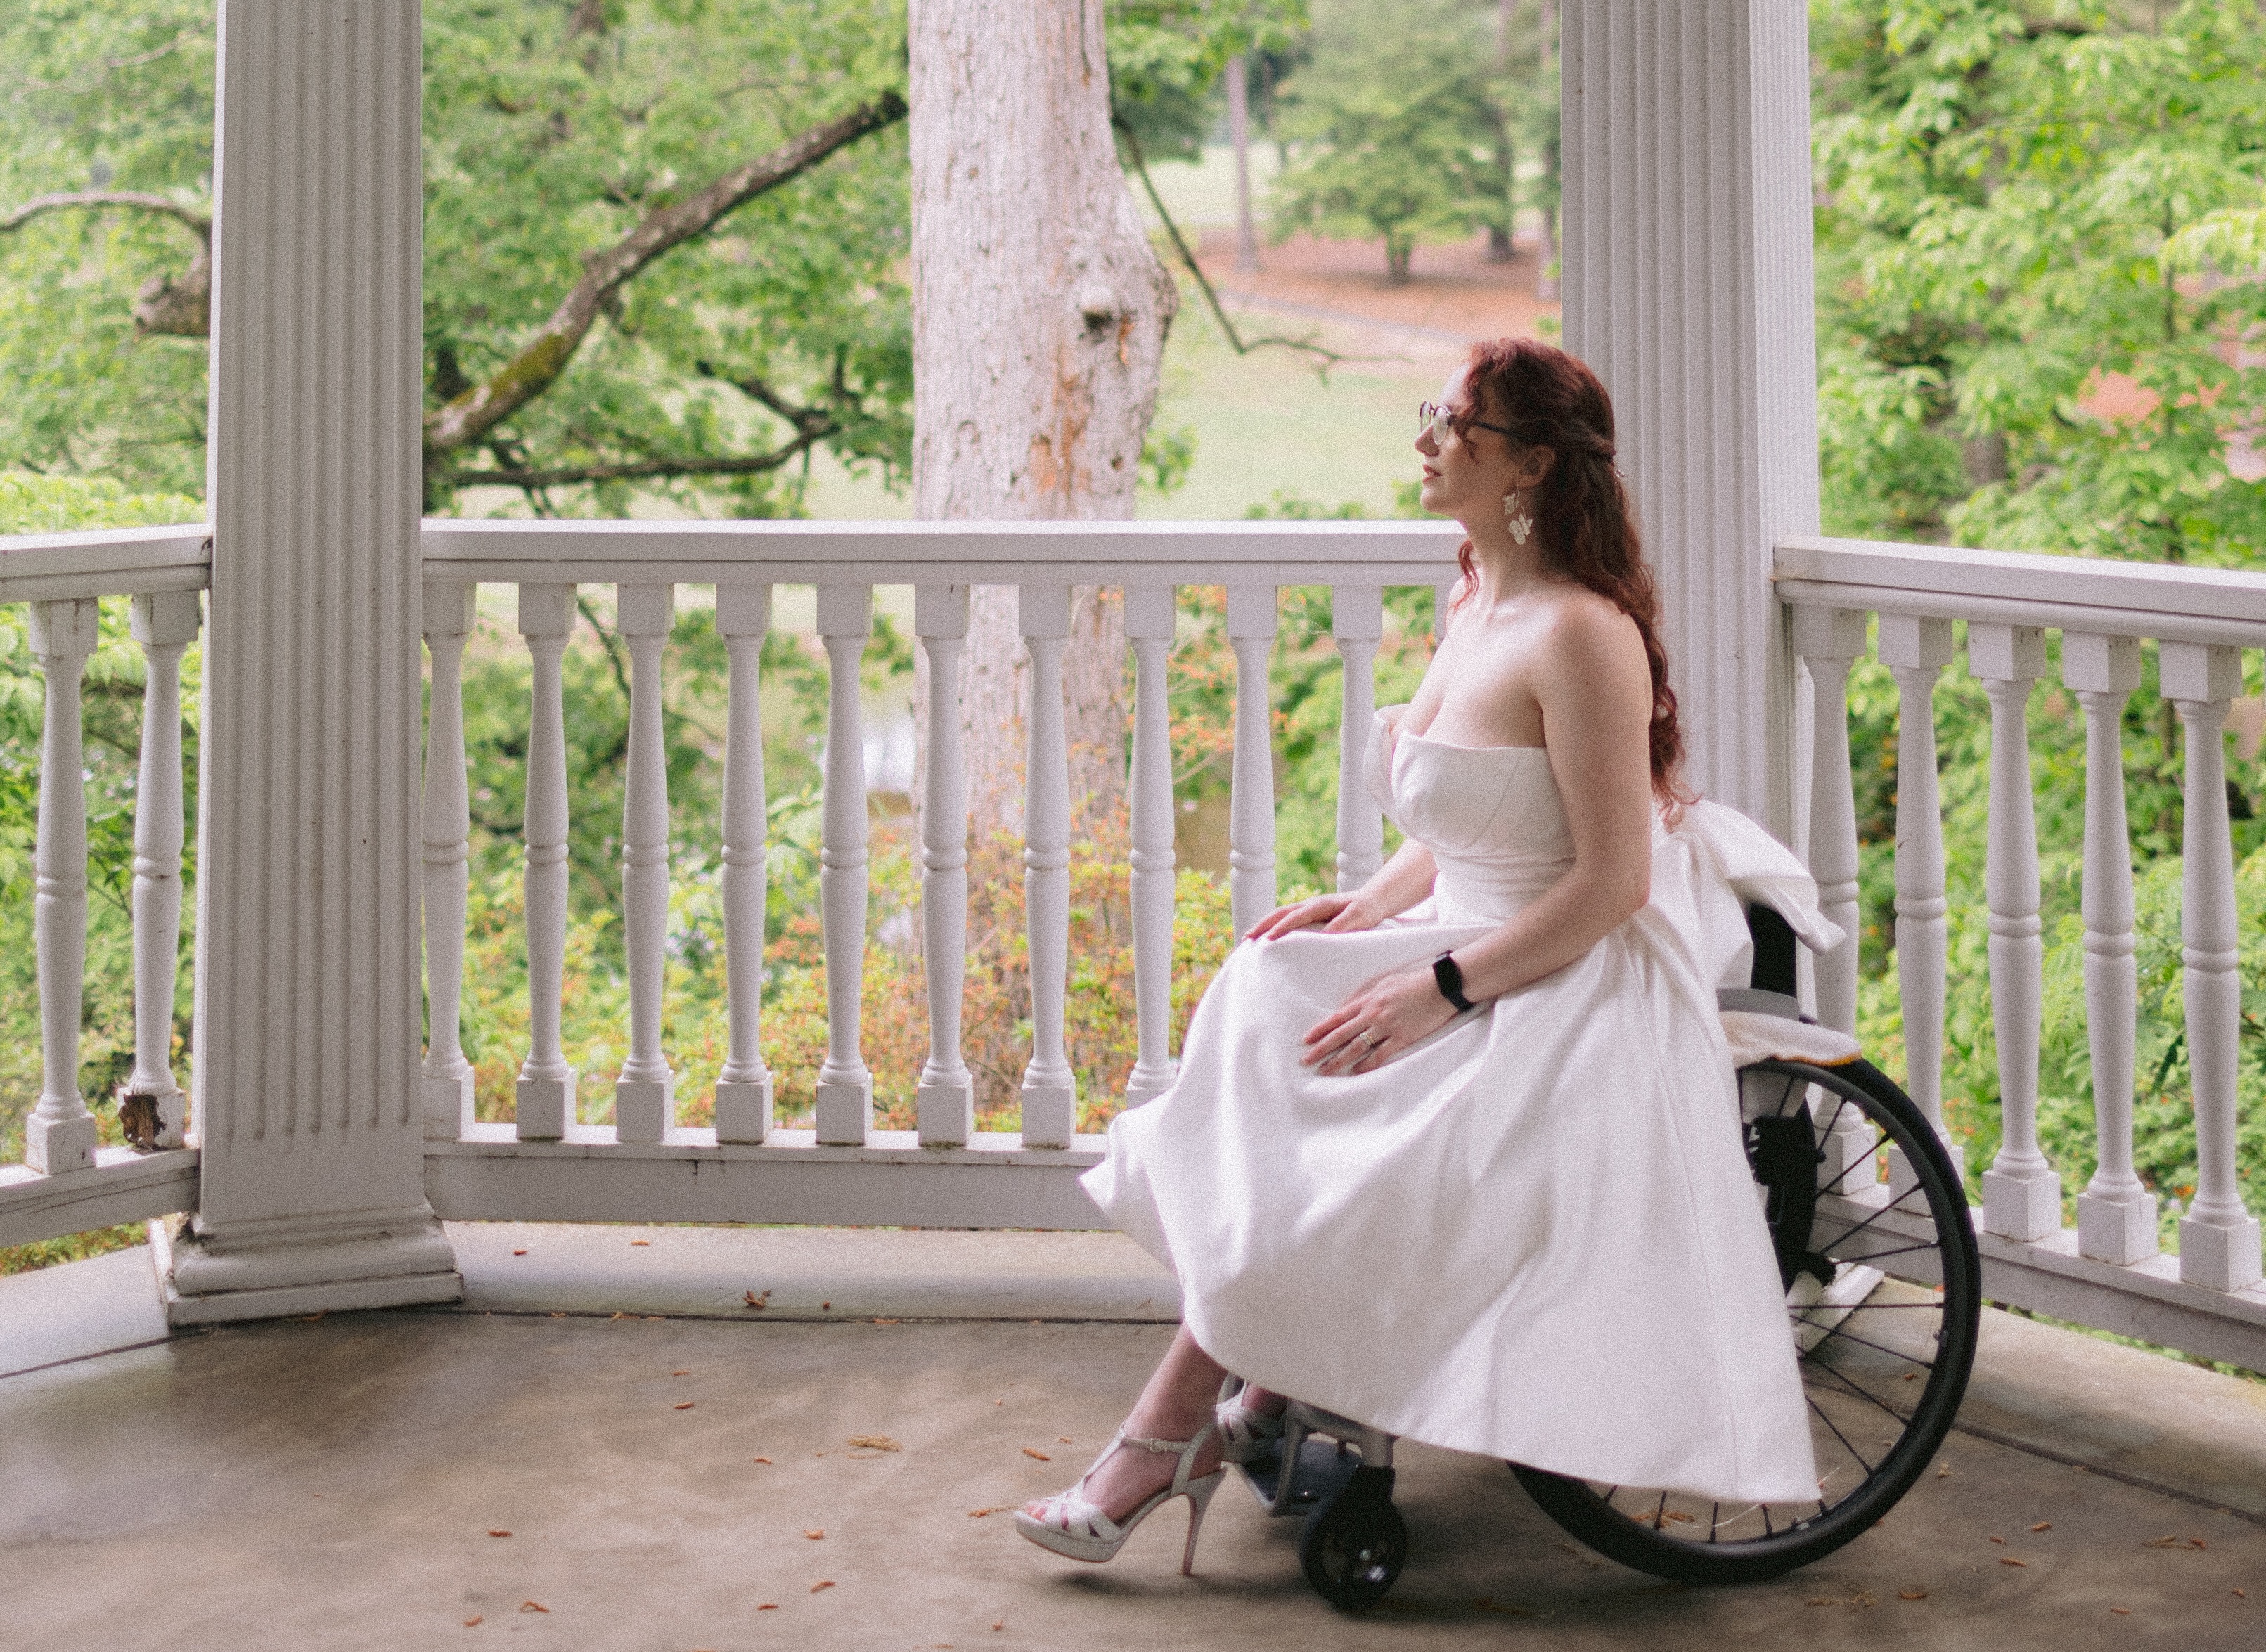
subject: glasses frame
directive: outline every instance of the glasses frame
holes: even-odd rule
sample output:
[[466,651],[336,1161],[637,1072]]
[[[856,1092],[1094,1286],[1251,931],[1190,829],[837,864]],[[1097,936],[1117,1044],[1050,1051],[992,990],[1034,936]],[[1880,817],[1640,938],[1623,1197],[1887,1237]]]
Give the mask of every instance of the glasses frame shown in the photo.
[[1451,432],[1460,435],[1462,427],[1476,428],[1499,433],[1514,441],[1517,440],[1516,432],[1508,428],[1471,417],[1460,418],[1446,406],[1426,400],[1420,403],[1419,414],[1424,431],[1429,434],[1437,446]]

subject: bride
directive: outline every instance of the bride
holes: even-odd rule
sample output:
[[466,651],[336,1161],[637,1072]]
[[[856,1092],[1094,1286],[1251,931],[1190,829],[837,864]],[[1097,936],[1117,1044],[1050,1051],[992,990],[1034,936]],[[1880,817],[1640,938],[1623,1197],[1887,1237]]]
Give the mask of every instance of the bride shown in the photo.
[[[1574,356],[1523,338],[1479,345],[1422,414],[1422,504],[1463,525],[1462,574],[1431,664],[1412,703],[1379,712],[1369,770],[1380,803],[1407,841],[1363,888],[1289,904],[1256,924],[1220,970],[1190,1025],[1176,1086],[1112,1124],[1107,1158],[1085,1180],[1101,1210],[1180,1276],[1184,1324],[1112,1444],[1073,1488],[1026,1506],[1018,1529],[1058,1554],[1107,1561],[1145,1516],[1178,1495],[1191,1501],[1185,1571],[1223,1463],[1266,1455],[1288,1394],[1398,1436],[1593,1480],[1752,1501],[1814,1497],[1816,1474],[1779,1275],[1742,1145],[1732,1061],[1715,1013],[1715,986],[1745,982],[1744,899],[1768,898],[1807,936],[1831,939],[1801,864],[1756,826],[1682,787],[1677,705],[1656,630],[1656,598],[1614,459],[1612,410],[1599,380]],[[1229,1371],[1247,1385],[1215,1404]]]

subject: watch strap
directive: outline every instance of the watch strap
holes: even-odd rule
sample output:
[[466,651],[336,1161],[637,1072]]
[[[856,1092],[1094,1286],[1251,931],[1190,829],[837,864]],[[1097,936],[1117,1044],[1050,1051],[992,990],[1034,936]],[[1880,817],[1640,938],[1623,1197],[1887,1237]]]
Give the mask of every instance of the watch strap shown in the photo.
[[1458,1012],[1470,1011],[1476,1006],[1466,995],[1462,973],[1451,951],[1444,951],[1433,961],[1432,969],[1436,982],[1443,996]]

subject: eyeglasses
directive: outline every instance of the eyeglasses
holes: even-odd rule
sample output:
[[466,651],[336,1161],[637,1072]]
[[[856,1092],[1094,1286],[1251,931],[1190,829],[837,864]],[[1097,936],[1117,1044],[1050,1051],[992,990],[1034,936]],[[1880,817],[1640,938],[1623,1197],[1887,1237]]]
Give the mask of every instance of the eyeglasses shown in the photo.
[[1419,413],[1422,429],[1429,435],[1436,445],[1443,443],[1451,433],[1457,432],[1458,424],[1497,432],[1516,440],[1516,433],[1508,428],[1472,418],[1458,420],[1450,408],[1428,401],[1420,403]]

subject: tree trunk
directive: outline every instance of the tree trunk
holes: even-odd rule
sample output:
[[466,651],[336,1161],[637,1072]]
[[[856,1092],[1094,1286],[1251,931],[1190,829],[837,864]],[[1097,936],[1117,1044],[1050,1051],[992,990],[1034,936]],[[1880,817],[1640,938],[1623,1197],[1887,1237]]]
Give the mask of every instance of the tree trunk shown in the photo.
[[1242,273],[1258,272],[1261,267],[1249,174],[1247,58],[1239,54],[1229,60],[1225,70],[1228,125],[1234,164],[1237,225],[1236,270]]
[[[1554,135],[1546,139],[1542,146],[1543,173],[1539,188],[1540,219],[1535,294],[1538,301],[1556,301],[1561,296],[1560,277],[1556,267],[1560,255],[1558,231],[1561,138]],[[1538,29],[1538,51],[1542,79],[1546,81],[1558,57],[1558,18],[1555,0],[1540,0]]]
[[[1496,136],[1494,162],[1503,188],[1503,222],[1488,225],[1488,262],[1508,262],[1514,255],[1517,204],[1516,172],[1516,146],[1512,133],[1513,109],[1506,102],[1495,109]],[[1503,91],[1502,84],[1508,74],[1512,54],[1512,22],[1519,0],[1498,0],[1495,25],[1495,72],[1498,95]]]
[[[913,476],[916,515],[925,519],[1112,519],[1129,517],[1176,289],[1151,250],[1118,163],[1110,126],[1102,0],[914,0],[910,18],[915,410]],[[962,684],[972,830],[1020,834],[1027,666],[1012,587],[975,591]],[[1078,590],[1064,667],[1073,800],[1113,808],[1123,790],[1122,613],[1115,593]]]

